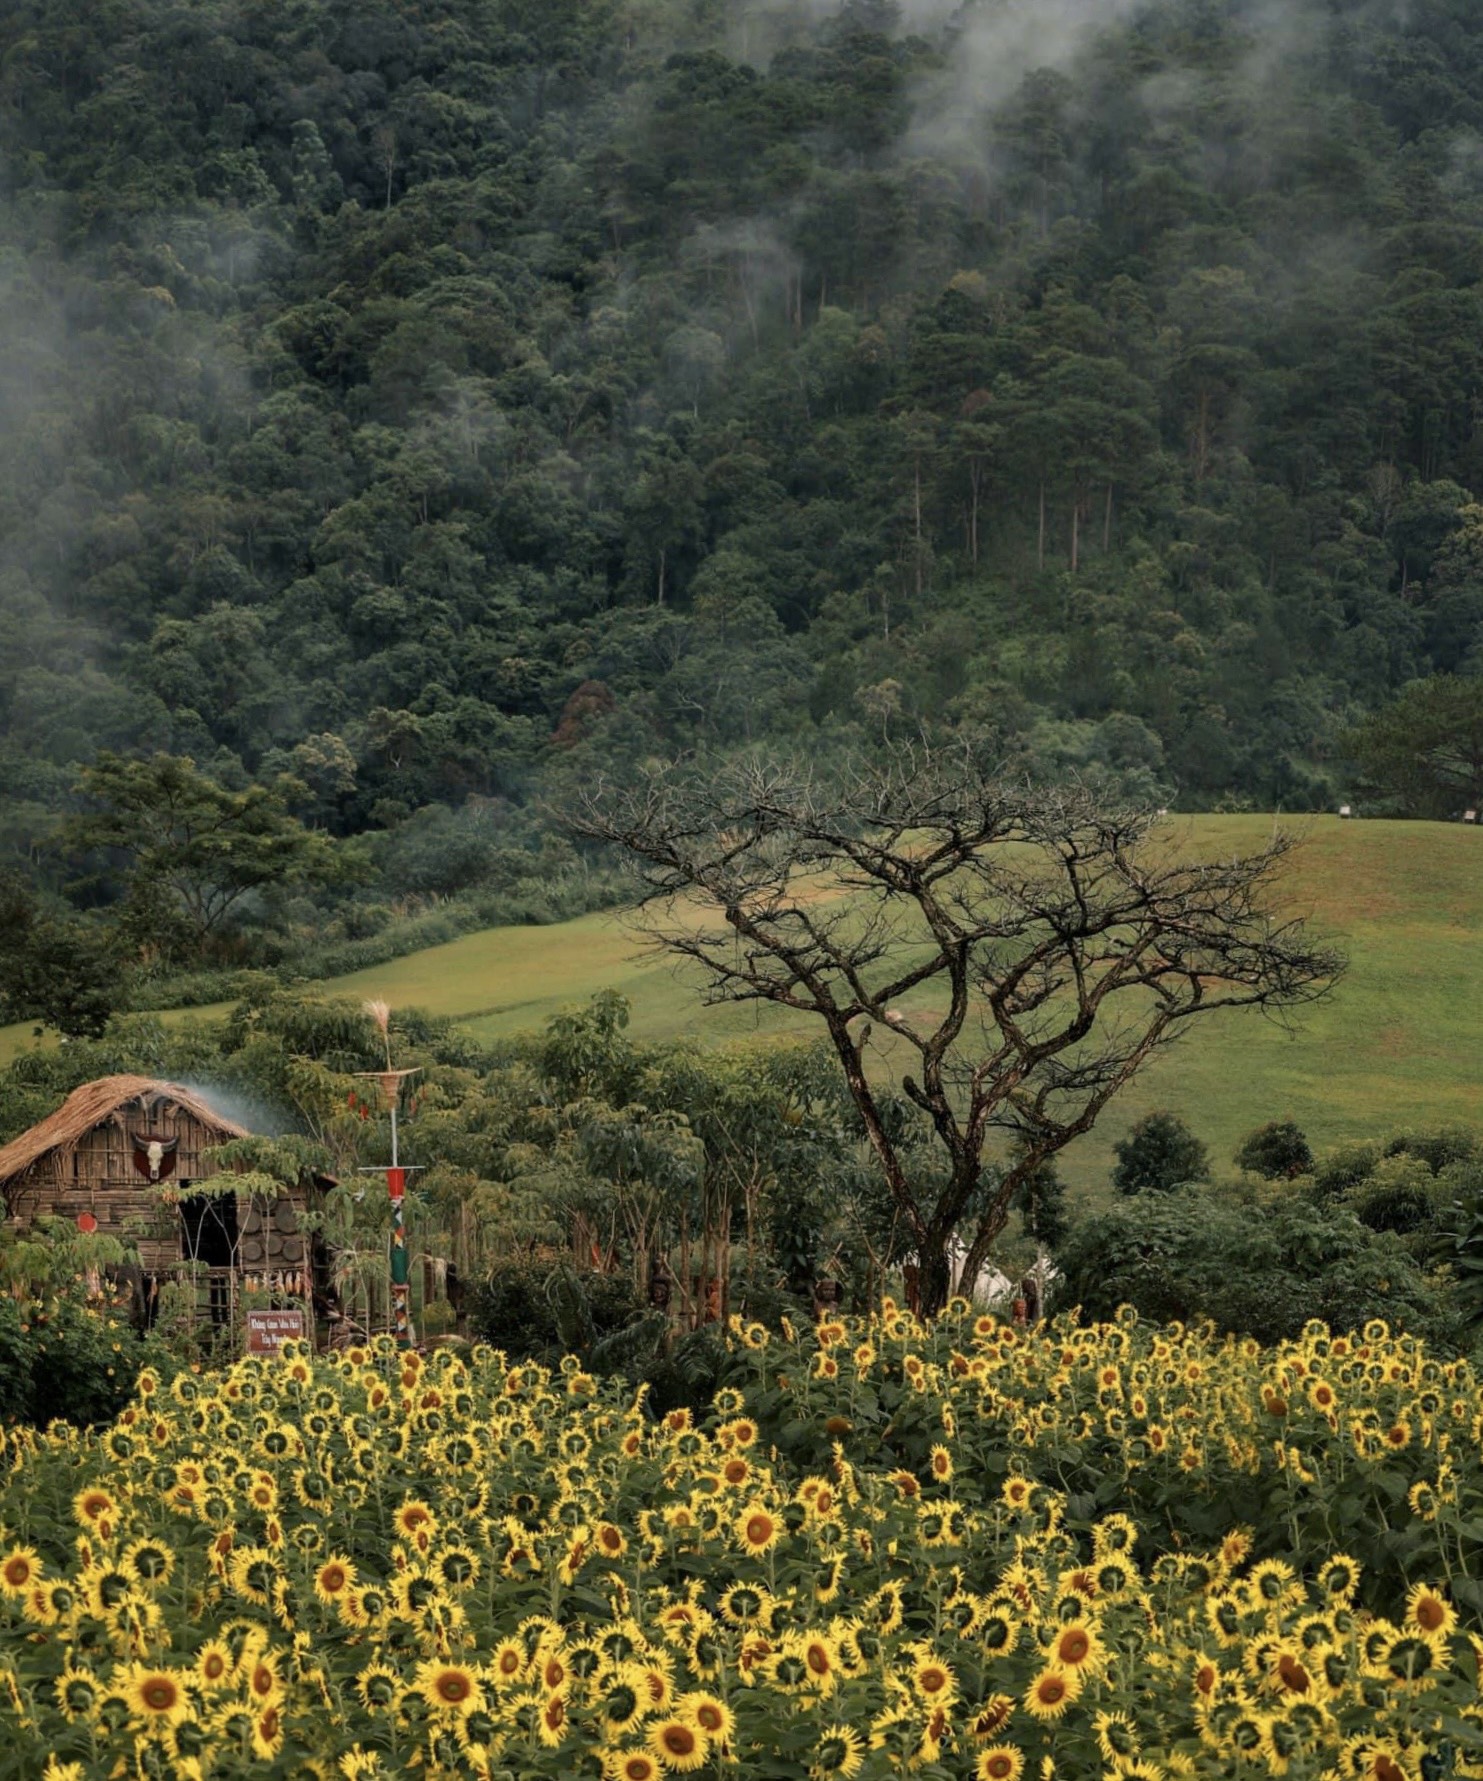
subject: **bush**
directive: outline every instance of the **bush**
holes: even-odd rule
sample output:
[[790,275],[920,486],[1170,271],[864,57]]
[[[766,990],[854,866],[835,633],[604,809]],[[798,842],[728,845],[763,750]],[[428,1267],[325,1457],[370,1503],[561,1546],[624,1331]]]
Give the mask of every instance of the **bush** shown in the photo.
[[468,1322],[471,1333],[515,1359],[559,1357],[563,1352],[587,1353],[598,1343],[637,1321],[643,1308],[629,1276],[575,1269],[565,1258],[519,1258],[498,1262],[470,1296]]
[[1479,1141],[1476,1135],[1465,1128],[1445,1127],[1432,1132],[1408,1132],[1397,1134],[1387,1142],[1384,1153],[1386,1157],[1409,1156],[1421,1159],[1434,1177],[1454,1165],[1472,1160],[1479,1152]]
[[1345,1198],[1372,1174],[1381,1154],[1378,1146],[1370,1141],[1345,1145],[1326,1155],[1314,1168],[1314,1195],[1320,1200],[1331,1201]]
[[1336,1331],[1352,1331],[1374,1316],[1452,1347],[1460,1331],[1450,1304],[1425,1276],[1397,1237],[1372,1231],[1347,1209],[1325,1207],[1298,1196],[1271,1204],[1251,1195],[1187,1190],[1120,1206],[1078,1224],[1059,1253],[1058,1306],[1079,1306],[1087,1320],[1110,1320],[1124,1302],[1156,1321],[1211,1319],[1220,1330],[1273,1342],[1295,1338],[1310,1319],[1323,1319]]
[[1235,1153],[1234,1162],[1238,1168],[1271,1179],[1291,1179],[1314,1172],[1314,1159],[1305,1135],[1292,1119],[1268,1122],[1248,1135]]
[[1373,1169],[1351,1194],[1349,1202],[1358,1218],[1371,1230],[1407,1234],[1423,1229],[1431,1224],[1434,1216],[1433,1177],[1425,1161],[1419,1156],[1392,1152],[1377,1162]]
[[1121,1193],[1168,1192],[1182,1185],[1208,1179],[1210,1171],[1207,1149],[1175,1113],[1158,1110],[1136,1123],[1127,1137],[1114,1147],[1117,1160],[1112,1175],[1113,1184]]
[[131,1397],[140,1372],[148,1364],[165,1377],[176,1369],[164,1345],[154,1338],[141,1339],[120,1312],[64,1297],[44,1304],[23,1302],[0,1296],[0,1421],[42,1427],[59,1418],[82,1427],[111,1420]]

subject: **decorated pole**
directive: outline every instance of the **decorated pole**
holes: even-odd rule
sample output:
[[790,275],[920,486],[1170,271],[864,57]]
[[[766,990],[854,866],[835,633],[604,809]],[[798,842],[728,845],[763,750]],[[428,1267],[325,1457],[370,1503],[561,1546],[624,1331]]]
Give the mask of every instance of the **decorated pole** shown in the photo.
[[377,1082],[390,1118],[391,1161],[387,1167],[371,1167],[364,1172],[385,1173],[391,1210],[390,1265],[390,1296],[393,1337],[399,1347],[409,1348],[412,1340],[409,1307],[409,1264],[404,1215],[405,1184],[409,1169],[400,1165],[398,1115],[402,1083],[419,1072],[415,1070],[399,1070],[392,1068],[389,1038],[390,1007],[383,1002],[368,1002],[365,1009],[381,1031],[386,1049],[387,1067],[384,1071],[360,1073]]
[[390,1267],[392,1323],[394,1337],[399,1347],[409,1347],[411,1342],[409,1307],[409,1268],[404,1215],[405,1170],[398,1166],[397,1113],[394,1103],[391,1112],[392,1146],[392,1165],[385,1171],[391,1207],[391,1234]]

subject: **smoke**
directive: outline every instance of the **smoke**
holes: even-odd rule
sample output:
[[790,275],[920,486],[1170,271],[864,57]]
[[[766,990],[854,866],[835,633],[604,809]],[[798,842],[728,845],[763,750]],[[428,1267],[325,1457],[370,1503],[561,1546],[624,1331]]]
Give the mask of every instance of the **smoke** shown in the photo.
[[219,1114],[256,1136],[277,1137],[282,1136],[294,1130],[292,1122],[281,1109],[274,1109],[265,1101],[219,1083],[185,1078],[177,1078],[181,1086],[198,1096]]

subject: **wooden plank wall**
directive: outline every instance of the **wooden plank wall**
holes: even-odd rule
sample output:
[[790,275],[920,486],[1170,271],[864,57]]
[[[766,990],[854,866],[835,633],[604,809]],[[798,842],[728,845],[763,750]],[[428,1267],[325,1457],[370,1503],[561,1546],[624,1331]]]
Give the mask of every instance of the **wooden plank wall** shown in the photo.
[[[194,1116],[167,1099],[147,1109],[137,1103],[120,1110],[83,1137],[74,1148],[55,1150],[39,1160],[21,1181],[12,1199],[12,1216],[22,1228],[38,1216],[57,1215],[73,1220],[86,1211],[97,1217],[99,1232],[136,1243],[145,1273],[178,1266],[183,1256],[176,1216],[159,1200],[158,1191],[134,1166],[132,1134],[145,1132],[178,1138],[174,1173],[167,1180],[189,1192],[189,1183],[207,1177],[204,1155],[219,1138]],[[303,1189],[296,1189],[275,1205],[244,1197],[238,1200],[239,1263],[245,1273],[294,1271],[306,1265],[306,1245],[296,1216],[308,1203]]]

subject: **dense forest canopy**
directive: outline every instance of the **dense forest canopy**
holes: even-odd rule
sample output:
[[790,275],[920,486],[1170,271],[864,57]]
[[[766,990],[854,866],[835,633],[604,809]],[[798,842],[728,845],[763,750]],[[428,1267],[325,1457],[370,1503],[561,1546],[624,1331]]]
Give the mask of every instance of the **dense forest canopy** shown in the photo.
[[1161,803],[1321,807],[1347,788],[1337,739],[1421,676],[1472,674],[1483,654],[1483,14],[1472,0],[794,0],[103,0],[15,0],[0,18],[0,836],[7,864],[100,909],[125,898],[120,861],[79,818],[79,771],[103,755],[188,757],[222,797],[268,786],[285,813],[364,854],[341,878],[396,895],[461,888],[503,844],[537,848],[531,797],[604,763],[781,738],[821,751],[925,722],[997,728],[1011,759],[1099,773]]

